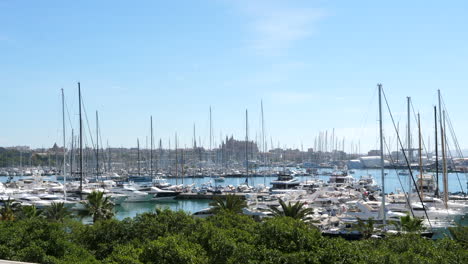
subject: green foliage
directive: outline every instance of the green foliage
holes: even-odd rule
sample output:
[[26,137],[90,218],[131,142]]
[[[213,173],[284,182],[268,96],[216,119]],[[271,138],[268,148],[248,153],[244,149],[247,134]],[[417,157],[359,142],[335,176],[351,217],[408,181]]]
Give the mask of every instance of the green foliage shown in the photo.
[[276,217],[268,220],[260,224],[258,240],[259,244],[268,247],[266,248],[276,249],[282,252],[288,253],[305,250],[310,251],[316,249],[322,237],[318,230],[309,226],[301,221],[288,217]]
[[423,221],[423,219],[419,218],[414,218],[407,214],[406,216],[400,217],[400,220],[402,231],[411,232],[420,232],[424,230]]
[[19,203],[15,202],[8,197],[8,199],[6,200],[2,199],[0,202],[2,204],[2,208],[0,210],[0,220],[5,221],[11,221],[15,220],[16,216],[16,213],[20,210],[20,206],[21,207]]
[[104,196],[104,192],[98,191],[93,191],[87,197],[87,201],[83,202],[85,209],[81,212],[82,216],[92,216],[94,223],[101,220],[106,220],[112,218],[114,215],[114,205],[108,196]]
[[458,225],[455,227],[450,227],[448,228],[453,239],[458,242],[466,249],[468,249],[468,226],[464,226]]
[[361,233],[363,239],[367,239],[371,237],[374,234],[375,230],[375,222],[373,218],[370,218],[366,221],[359,218],[357,218],[357,223],[353,225],[353,228]]
[[185,263],[190,264],[202,264],[207,263],[208,259],[204,250],[200,245],[189,241],[185,236],[173,235],[174,236],[161,237],[154,241],[150,242],[145,245],[140,257],[140,261],[144,263],[173,264]]
[[132,244],[123,244],[125,245],[120,245],[115,248],[109,256],[103,262],[103,263],[110,264],[141,264],[144,262],[140,262],[139,259],[143,249],[136,246]]
[[66,208],[63,202],[55,203],[54,201],[50,206],[45,209],[44,214],[46,218],[47,219],[51,221],[63,222],[63,221],[71,216],[71,212]]
[[89,225],[74,230],[77,234],[75,241],[81,245],[94,255],[96,258],[101,260],[106,258],[114,249],[118,245],[128,243],[136,234],[132,234],[131,227],[133,222],[123,221],[119,221],[111,218],[110,220],[98,221],[93,225]]
[[42,217],[42,210],[37,209],[35,205],[30,205],[32,206],[21,206],[16,215],[18,219],[37,219]]
[[4,222],[0,222],[0,259],[8,259],[40,263],[67,263],[67,259],[69,260],[73,259],[88,260],[89,263],[93,263],[94,257],[87,251],[70,241],[70,235],[65,232],[66,224],[52,223],[40,218],[36,219],[30,219]]
[[[25,207],[19,210],[15,219],[7,221],[0,221],[0,259],[4,259],[42,263],[76,264],[81,263],[132,264],[163,263],[267,263],[376,263],[468,263],[468,250],[466,250],[466,227],[451,228],[454,239],[446,238],[435,241],[423,238],[417,233],[390,235],[383,239],[352,241],[323,237],[317,229],[299,219],[287,216],[280,216],[257,222],[250,217],[227,210],[220,210],[218,214],[204,219],[196,219],[182,211],[158,210],[122,220],[110,219],[102,219],[91,225],[87,225],[69,218],[60,221],[45,219],[34,207]],[[375,224],[363,221],[363,228],[370,230]]]
[[279,199],[279,203],[281,207],[281,210],[274,206],[270,209],[272,213],[276,216],[284,216],[305,221],[310,219],[310,215],[313,214],[313,209],[309,208],[304,208],[304,203],[297,201],[293,206],[290,201],[287,205],[282,199]]
[[213,207],[212,210],[214,213],[218,213],[221,211],[227,211],[235,213],[242,213],[242,209],[246,207],[247,205],[246,201],[241,197],[237,195],[233,194],[228,194],[230,195],[226,195],[225,199],[222,198],[218,196],[214,197],[214,201],[209,205]]
[[195,229],[196,224],[196,220],[191,216],[182,211],[172,211],[168,209],[161,210],[157,208],[155,212],[145,213],[136,216],[132,222],[132,232],[135,236],[136,239],[143,240],[154,240],[161,236],[166,236],[166,235],[182,233],[188,235]]

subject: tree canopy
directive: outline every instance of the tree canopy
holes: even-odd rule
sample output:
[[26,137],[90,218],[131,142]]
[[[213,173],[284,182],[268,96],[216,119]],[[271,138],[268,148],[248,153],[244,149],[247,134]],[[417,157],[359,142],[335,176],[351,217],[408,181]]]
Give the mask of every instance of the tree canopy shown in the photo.
[[0,221],[0,259],[4,259],[40,263],[110,263],[114,264],[181,263],[355,263],[468,263],[468,253],[466,246],[467,229],[463,227],[456,227],[451,230],[455,238],[446,237],[438,240],[425,239],[416,233],[393,235],[380,239],[370,239],[355,241],[347,241],[340,238],[323,237],[317,229],[299,219],[286,216],[279,216],[257,221],[248,216],[225,210],[205,219],[198,219],[181,211],[161,210],[140,214],[133,218],[118,220],[114,218],[103,218],[93,224],[85,224],[71,218],[63,218],[62,222],[54,218],[38,217],[33,208],[13,212],[14,216],[22,214],[26,217],[13,217]]

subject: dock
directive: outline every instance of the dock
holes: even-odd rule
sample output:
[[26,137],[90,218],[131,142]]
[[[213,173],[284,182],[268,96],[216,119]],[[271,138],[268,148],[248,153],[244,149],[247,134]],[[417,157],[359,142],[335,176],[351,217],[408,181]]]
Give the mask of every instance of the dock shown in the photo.
[[226,196],[230,195],[234,195],[242,198],[245,199],[245,193],[226,193],[218,194],[208,193],[204,194],[194,193],[182,193],[178,195],[177,196],[175,199],[188,200],[204,199],[211,200],[215,198],[215,197],[226,198]]

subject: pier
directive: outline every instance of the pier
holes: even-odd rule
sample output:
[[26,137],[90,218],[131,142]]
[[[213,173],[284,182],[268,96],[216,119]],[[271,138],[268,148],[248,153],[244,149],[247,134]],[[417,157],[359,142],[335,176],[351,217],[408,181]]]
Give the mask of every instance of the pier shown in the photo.
[[207,199],[211,200],[215,198],[215,197],[226,198],[226,196],[231,195],[239,196],[240,197],[244,199],[245,199],[245,197],[246,193],[226,193],[218,194],[208,193],[204,194],[196,193],[182,193],[178,195],[177,196],[175,199],[187,200],[196,199]]

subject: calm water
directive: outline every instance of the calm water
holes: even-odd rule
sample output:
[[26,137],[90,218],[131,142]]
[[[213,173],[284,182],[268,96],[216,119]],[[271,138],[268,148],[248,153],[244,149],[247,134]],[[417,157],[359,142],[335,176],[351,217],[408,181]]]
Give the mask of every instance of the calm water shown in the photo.
[[141,213],[155,211],[156,208],[160,208],[163,209],[168,208],[175,211],[180,210],[190,213],[194,213],[203,209],[209,207],[210,200],[176,200],[164,202],[158,201],[153,202],[131,203],[123,203],[122,205],[116,206],[116,216],[119,220],[129,217],[133,217]]
[[[385,177],[385,185],[386,193],[393,192],[402,189],[399,179],[401,180],[404,190],[407,191],[408,179],[409,176],[398,175],[396,170],[384,170],[387,174]],[[361,176],[368,175],[372,175],[378,184],[381,184],[381,174],[380,169],[371,169],[367,170],[355,170],[355,172],[352,176],[357,179]],[[249,185],[254,185],[263,184],[269,187],[271,181],[276,179],[276,177],[270,176],[257,176],[249,178]],[[448,178],[449,188],[449,192],[459,192],[461,189],[456,173],[450,173]],[[208,183],[210,180],[209,176],[204,178],[184,178],[184,184],[190,184],[195,183],[196,186],[200,186],[204,183]],[[225,182],[219,184],[222,185],[232,185],[236,186],[245,182],[246,178],[225,178]],[[458,173],[458,178],[459,178],[464,191],[466,192],[467,188],[467,178],[466,174]],[[170,178],[168,180],[171,184],[182,183],[181,179]],[[314,176],[299,176],[300,181],[311,180]],[[326,182],[329,178],[329,176],[318,176],[318,178]],[[442,186],[442,174],[439,175],[440,181],[440,186]],[[414,176],[418,175],[418,171],[413,171]],[[211,180],[213,186],[215,180]],[[321,171],[327,171],[326,169]]]

